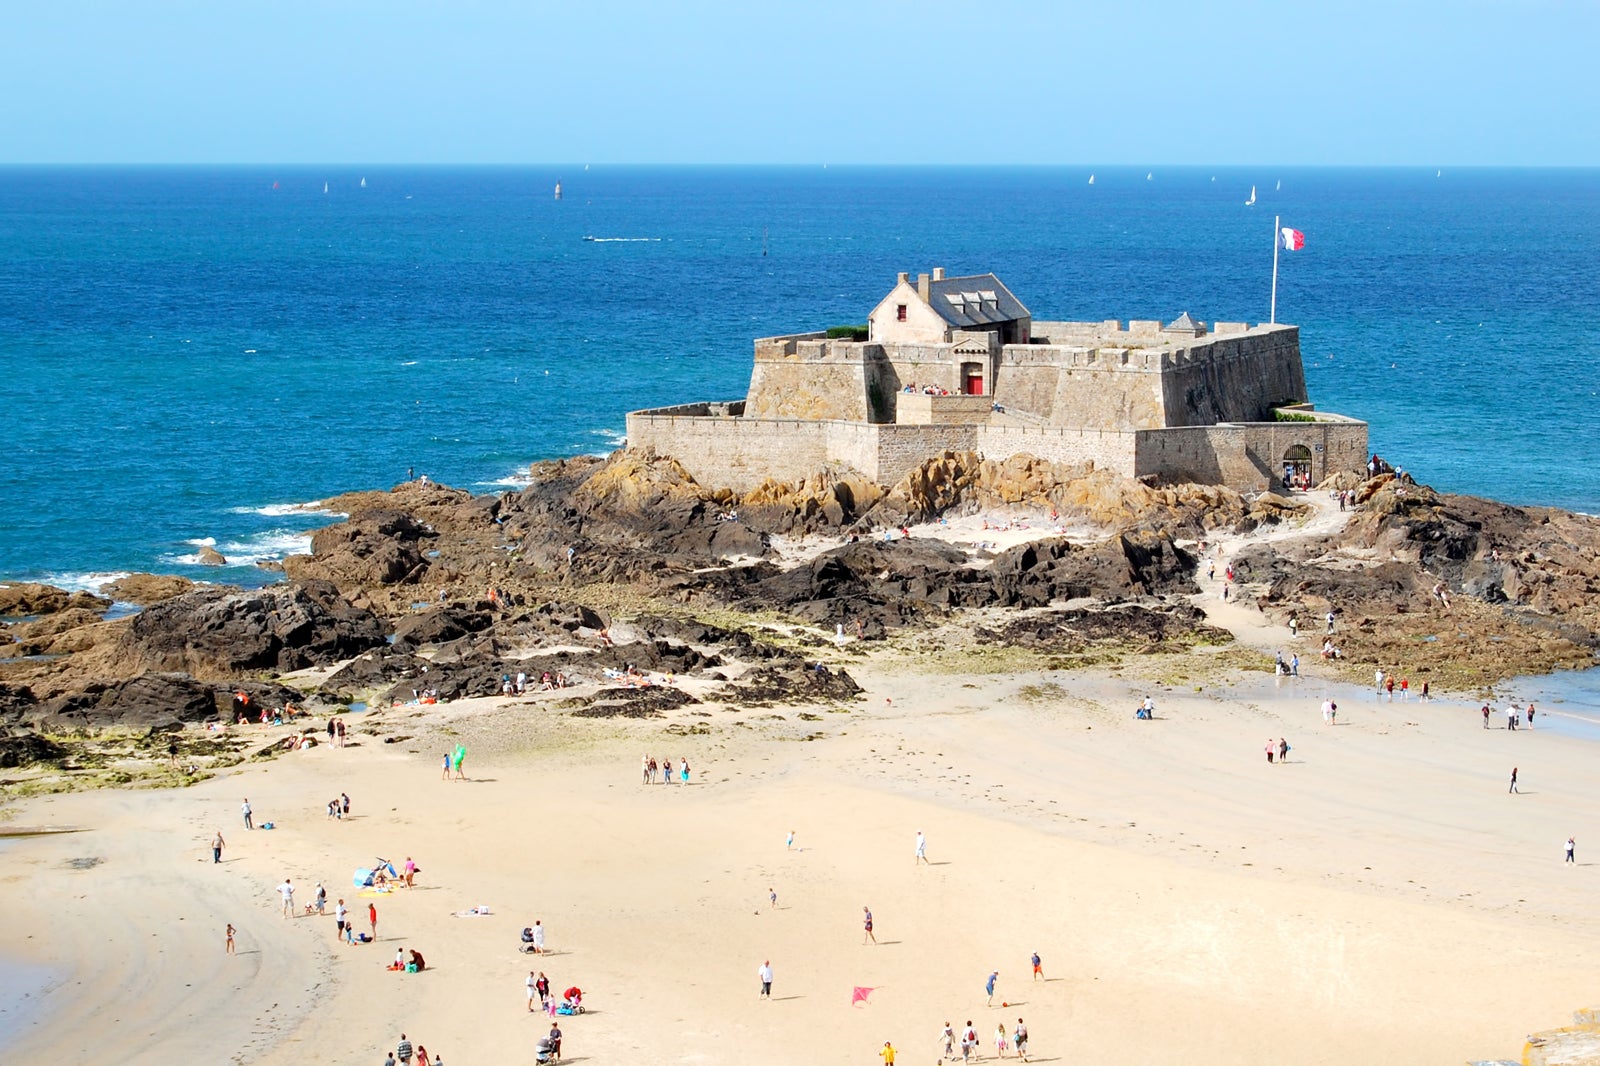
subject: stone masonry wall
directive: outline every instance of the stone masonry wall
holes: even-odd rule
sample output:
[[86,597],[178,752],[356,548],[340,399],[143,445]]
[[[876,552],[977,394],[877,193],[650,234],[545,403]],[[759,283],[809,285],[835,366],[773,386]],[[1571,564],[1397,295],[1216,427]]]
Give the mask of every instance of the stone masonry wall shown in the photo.
[[1128,432],[1042,427],[986,425],[979,428],[977,435],[977,450],[986,458],[999,460],[1020,452],[1064,464],[1087,465],[1131,476],[1135,473],[1135,434]]
[[1138,431],[1135,436],[1135,468],[1138,476],[1153,476],[1166,483],[1189,482],[1227,485],[1241,491],[1264,491],[1280,489],[1284,457],[1290,448],[1300,444],[1312,452],[1312,481],[1319,482],[1335,471],[1363,471],[1367,456],[1367,425],[1359,421],[1342,420],[1334,421],[1237,424]]
[[1225,422],[1258,422],[1268,417],[1272,407],[1285,401],[1305,401],[1306,387],[1299,351],[1297,327],[1281,327],[1272,333],[1217,338],[1178,352],[1164,373],[1165,410],[1159,424],[1170,426],[1199,426]]

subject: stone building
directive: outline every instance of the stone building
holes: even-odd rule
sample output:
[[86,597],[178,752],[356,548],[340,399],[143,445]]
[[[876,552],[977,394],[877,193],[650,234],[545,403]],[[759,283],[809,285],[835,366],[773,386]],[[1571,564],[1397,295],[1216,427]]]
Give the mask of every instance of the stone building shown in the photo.
[[1181,313],[1174,321],[1039,322],[993,273],[952,278],[936,267],[931,274],[902,275],[870,315],[866,340],[836,339],[819,332],[758,339],[748,395],[741,401],[689,404],[628,414],[628,444],[674,456],[703,484],[745,491],[769,477],[790,481],[829,467],[846,467],[888,485],[944,449],[971,450],[996,459],[1019,453],[1111,470],[1153,482],[1194,481],[1256,491],[1281,487],[1286,470],[1317,483],[1332,472],[1365,468],[1368,427],[1358,420],[1315,411],[1306,394],[1297,327],[1277,324],[1203,323]]

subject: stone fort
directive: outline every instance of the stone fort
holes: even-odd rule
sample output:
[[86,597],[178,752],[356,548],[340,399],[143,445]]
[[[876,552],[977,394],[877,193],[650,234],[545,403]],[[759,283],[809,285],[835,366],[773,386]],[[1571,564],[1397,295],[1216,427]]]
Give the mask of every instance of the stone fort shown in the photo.
[[1357,420],[1315,410],[1307,398],[1297,326],[1198,321],[1184,313],[1173,321],[1039,322],[993,273],[950,278],[938,267],[931,274],[899,274],[892,290],[871,312],[865,337],[812,332],[758,339],[748,394],[743,400],[695,403],[633,412],[627,416],[627,445],[673,456],[703,485],[747,491],[769,478],[791,482],[825,469],[849,469],[887,486],[942,450],[972,451],[992,460],[1019,454],[1110,470],[1151,483],[1198,482],[1254,491],[1282,488],[1286,475],[1316,483],[1332,473],[1365,469],[1368,426]]

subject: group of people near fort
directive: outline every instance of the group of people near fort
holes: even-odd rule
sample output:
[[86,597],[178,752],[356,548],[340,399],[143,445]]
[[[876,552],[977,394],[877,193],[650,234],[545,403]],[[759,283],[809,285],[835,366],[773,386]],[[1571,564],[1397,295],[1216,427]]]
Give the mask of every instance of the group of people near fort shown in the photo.
[[949,390],[940,386],[929,384],[920,388],[913,382],[904,387],[903,392],[909,394],[919,394],[934,396],[947,396],[951,395]]
[[[658,764],[656,757],[645,754],[642,759],[642,784],[654,784],[659,769],[662,783],[673,783],[675,771],[670,757],[666,757]],[[689,784],[691,771],[686,759],[681,758],[676,772],[678,781],[683,784]]]

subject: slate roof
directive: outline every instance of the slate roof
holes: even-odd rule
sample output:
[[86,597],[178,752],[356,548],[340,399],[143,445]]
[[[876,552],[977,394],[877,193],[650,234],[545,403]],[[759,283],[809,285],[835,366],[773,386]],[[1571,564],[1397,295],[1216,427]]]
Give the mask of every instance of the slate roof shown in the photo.
[[978,328],[1031,317],[1030,313],[993,273],[962,277],[949,277],[930,282],[929,303],[938,314],[953,327],[960,329]]
[[1184,311],[1177,319],[1163,327],[1164,332],[1175,332],[1192,333],[1197,335],[1202,334],[1206,331],[1205,324],[1192,318],[1188,312]]

